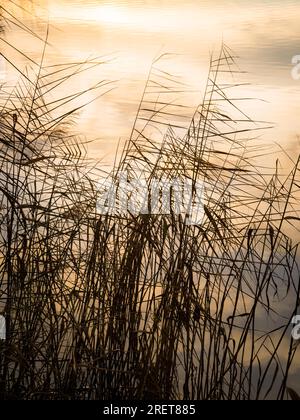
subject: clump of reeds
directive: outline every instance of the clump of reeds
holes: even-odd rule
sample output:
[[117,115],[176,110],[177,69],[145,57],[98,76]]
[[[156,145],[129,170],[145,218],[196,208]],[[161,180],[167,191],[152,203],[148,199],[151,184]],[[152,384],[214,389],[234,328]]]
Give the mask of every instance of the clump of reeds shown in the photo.
[[69,134],[68,120],[75,109],[53,118],[53,112],[61,109],[81,92],[53,103],[46,98],[48,93],[81,69],[80,64],[70,69],[66,66],[45,70],[42,61],[35,71],[35,78],[24,73],[20,82],[2,103],[0,128],[0,254],[0,312],[6,316],[7,340],[0,343],[0,391],[2,398],[43,399],[282,399],[287,397],[287,383],[296,348],[290,334],[291,319],[296,313],[299,300],[298,248],[285,233],[285,225],[297,219],[294,197],[297,187],[299,160],[284,179],[277,168],[271,178],[260,172],[252,158],[261,153],[260,145],[254,141],[255,131],[262,128],[242,112],[230,95],[230,86],[221,81],[235,66],[234,57],[224,44],[219,56],[212,59],[204,98],[187,125],[178,124],[183,107],[174,104],[168,95],[176,93],[180,82],[159,68],[159,60],[153,64],[132,132],[112,175],[125,170],[132,176],[147,175],[147,179],[187,178],[193,182],[204,181],[207,189],[204,206],[205,215],[203,223],[189,226],[182,215],[101,215],[96,213],[97,191],[97,171],[90,169],[81,139]]

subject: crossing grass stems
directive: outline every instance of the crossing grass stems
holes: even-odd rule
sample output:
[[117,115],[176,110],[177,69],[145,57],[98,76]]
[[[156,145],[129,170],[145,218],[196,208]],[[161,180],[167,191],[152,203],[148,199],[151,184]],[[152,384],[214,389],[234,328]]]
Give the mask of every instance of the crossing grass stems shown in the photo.
[[[252,120],[240,108],[241,100],[232,93],[241,84],[229,81],[238,77],[236,58],[226,45],[222,45],[217,56],[212,56],[204,96],[199,106],[194,110],[174,100],[187,89],[178,77],[161,68],[166,55],[157,58],[151,67],[132,132],[111,172],[106,173],[101,163],[96,164],[88,158],[84,138],[72,134],[72,122],[80,108],[75,106],[66,111],[67,107],[88,91],[73,92],[67,97],[52,99],[63,85],[78,74],[106,62],[104,57],[80,63],[49,67],[44,64],[47,45],[46,39],[40,63],[32,62],[27,70],[20,70],[6,55],[5,60],[19,72],[19,81],[13,89],[1,85],[0,153],[0,312],[6,319],[6,340],[0,342],[0,394],[3,399],[176,399],[222,400],[299,398],[289,387],[289,376],[297,350],[297,343],[291,338],[291,319],[298,313],[299,293],[298,244],[286,232],[287,227],[298,228],[297,192],[299,188],[299,158],[294,162],[288,173],[282,172],[278,161],[272,174],[260,168],[256,160],[268,153],[259,134],[267,125]],[[189,226],[181,214],[155,215],[101,215],[96,213],[97,178],[105,176],[117,177],[120,171],[126,171],[132,178],[146,175],[148,180],[179,178],[205,182],[204,219],[201,225]],[[2,7],[3,25],[20,25],[25,32],[31,30]],[[90,88],[96,98],[111,88],[111,82],[105,80]]]

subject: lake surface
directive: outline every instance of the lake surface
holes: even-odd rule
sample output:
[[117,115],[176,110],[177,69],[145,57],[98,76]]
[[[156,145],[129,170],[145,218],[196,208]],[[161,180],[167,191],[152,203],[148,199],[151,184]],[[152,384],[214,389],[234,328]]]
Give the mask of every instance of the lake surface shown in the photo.
[[[222,40],[240,57],[239,66],[249,74],[242,76],[242,81],[252,83],[242,92],[245,96],[263,99],[245,105],[247,113],[255,119],[274,123],[274,129],[269,130],[264,137],[267,141],[274,141],[293,153],[299,150],[297,136],[300,132],[300,80],[294,80],[291,75],[293,56],[300,54],[300,1],[255,0],[251,2],[246,1],[192,0],[187,1],[173,0],[88,1],[78,0],[14,0],[25,10],[17,9],[20,20],[45,38],[47,20],[50,24],[49,45],[46,52],[46,63],[53,64],[73,62],[103,55],[113,61],[81,75],[76,80],[76,89],[85,89],[102,79],[114,80],[113,89],[78,114],[76,129],[86,135],[88,139],[97,139],[93,144],[93,152],[100,158],[110,159],[116,149],[117,142],[129,136],[137,107],[152,60],[163,52],[176,54],[168,59],[173,72],[180,75],[193,91],[189,97],[189,103],[193,106],[200,102],[206,77],[211,52],[218,49]],[[43,48],[43,44],[12,25],[6,38],[34,60],[39,61]],[[14,71],[7,64],[4,76],[8,81],[13,81]],[[17,57],[23,68],[30,63],[23,57]],[[14,54],[8,46],[1,43],[0,47],[10,54]],[[75,87],[67,86],[60,93],[68,94]],[[95,97],[89,92],[84,99],[90,101]],[[27,11],[40,18],[36,21]],[[13,7],[7,3],[7,8]]]
[[[119,139],[124,140],[130,135],[136,112],[153,59],[163,53],[171,53],[167,64],[174,74],[181,76],[189,90],[183,98],[190,106],[195,106],[201,101],[209,66],[210,54],[218,50],[223,40],[238,55],[240,68],[249,73],[234,77],[238,81],[251,83],[240,92],[244,97],[258,98],[244,105],[244,109],[253,119],[271,122],[274,127],[266,132],[262,141],[277,143],[294,157],[300,150],[300,94],[300,81],[292,78],[292,57],[300,54],[300,1],[257,0],[247,1],[191,0],[187,1],[175,0],[86,1],[82,0],[14,0],[16,7],[12,6],[8,0],[4,0],[4,6],[16,13],[21,23],[26,25],[45,39],[49,21],[49,45],[46,50],[45,65],[54,65],[77,62],[101,56],[106,63],[77,76],[75,81],[59,87],[59,92],[53,93],[53,102],[58,95],[67,96],[77,91],[87,89],[102,79],[114,81],[112,92],[109,85],[99,93],[107,93],[94,101],[95,92],[89,92],[78,103],[91,102],[86,108],[80,111],[76,117],[74,130],[94,141],[89,147],[89,154],[110,163],[113,159]],[[13,50],[4,41],[0,42],[0,49],[23,69],[30,65],[30,60],[40,61],[44,47],[43,42],[27,34],[13,23],[6,33],[6,40],[17,47],[27,58]],[[17,75],[13,68],[8,64],[0,71],[0,77],[10,85],[15,83]],[[293,385],[297,383],[299,372],[298,367],[293,370]]]

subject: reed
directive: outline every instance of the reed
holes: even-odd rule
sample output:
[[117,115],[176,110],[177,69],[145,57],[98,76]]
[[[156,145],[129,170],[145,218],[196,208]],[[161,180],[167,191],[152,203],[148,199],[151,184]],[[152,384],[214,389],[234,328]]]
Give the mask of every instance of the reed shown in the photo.
[[[177,78],[160,68],[161,57],[153,63],[138,110],[134,128],[111,175],[88,160],[83,139],[71,134],[70,122],[78,107],[65,112],[65,106],[86,92],[78,92],[54,102],[48,95],[77,73],[100,63],[99,59],[67,66],[45,68],[43,56],[32,72],[22,73],[20,81],[10,93],[1,86],[0,153],[0,311],[6,317],[7,337],[0,344],[0,391],[2,399],[195,399],[202,400],[283,399],[297,395],[287,384],[297,347],[291,336],[291,322],[299,303],[298,244],[286,234],[287,225],[297,224],[298,158],[287,175],[281,174],[278,163],[271,176],[258,167],[256,158],[267,152],[255,137],[266,126],[253,121],[239,108],[240,98],[234,99],[230,91],[239,85],[225,83],[236,71],[235,57],[226,45],[222,45],[218,57],[212,57],[204,98],[187,123],[181,123],[183,113],[190,113],[183,105],[174,103],[172,97],[185,89]],[[127,171],[130,177],[146,176],[150,179],[190,179],[192,183],[205,182],[206,188],[203,223],[190,226],[183,215],[96,214],[98,196],[97,177],[115,175]],[[91,88],[98,96],[109,87],[107,80]]]

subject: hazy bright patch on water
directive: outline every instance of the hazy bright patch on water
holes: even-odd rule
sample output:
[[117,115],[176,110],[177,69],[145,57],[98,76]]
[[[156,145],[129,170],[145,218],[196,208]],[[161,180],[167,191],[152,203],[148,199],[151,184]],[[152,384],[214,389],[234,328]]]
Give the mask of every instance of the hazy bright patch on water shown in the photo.
[[[50,64],[70,62],[101,56],[113,58],[111,62],[77,78],[76,88],[84,89],[102,79],[115,80],[115,89],[91,104],[78,117],[78,130],[86,133],[88,137],[98,139],[93,147],[99,157],[113,155],[119,138],[128,138],[149,68],[154,57],[164,52],[179,54],[169,58],[169,64],[175,74],[179,74],[194,92],[185,98],[192,106],[200,101],[207,73],[210,53],[218,48],[223,39],[240,58],[240,67],[250,73],[243,76],[242,81],[248,81],[253,84],[238,93],[250,97],[261,98],[268,102],[261,101],[246,103],[246,111],[253,118],[274,123],[275,127],[266,134],[267,141],[275,141],[294,152],[298,146],[297,135],[300,131],[300,82],[291,77],[292,57],[300,53],[300,6],[298,1],[269,1],[257,0],[250,2],[239,0],[225,1],[191,0],[187,1],[173,0],[88,1],[78,0],[42,0],[38,1],[16,0],[18,4],[41,18],[44,25],[33,20],[31,15],[19,9],[20,19],[44,37],[48,19],[51,25],[49,38],[51,45],[47,48],[46,59]],[[39,60],[43,47],[42,43],[21,32],[16,26],[12,26],[8,39],[34,60]],[[6,78],[11,81],[13,72],[7,65]],[[27,63],[26,59],[19,57],[24,67]],[[87,100],[94,99],[90,93]],[[67,94],[71,86],[65,88]]]

